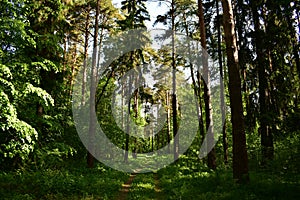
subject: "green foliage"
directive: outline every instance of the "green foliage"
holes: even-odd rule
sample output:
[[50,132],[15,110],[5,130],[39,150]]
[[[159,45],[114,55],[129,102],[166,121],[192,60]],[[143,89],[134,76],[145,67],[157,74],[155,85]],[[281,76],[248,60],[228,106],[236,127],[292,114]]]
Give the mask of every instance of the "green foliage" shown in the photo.
[[99,164],[93,170],[85,168],[85,163],[81,162],[77,163],[73,161],[66,166],[69,169],[64,168],[58,170],[56,169],[45,169],[45,168],[35,172],[27,171],[21,171],[5,173],[0,173],[0,191],[1,199],[7,200],[12,199],[55,199],[67,199],[71,200],[78,199],[111,199],[116,196],[123,182],[127,180],[128,176],[127,174],[109,169]]
[[38,103],[43,103],[45,107],[52,106],[54,106],[54,101],[52,97],[44,90],[38,87],[36,87],[29,83],[26,83],[25,88],[23,91],[23,98],[28,98],[30,96],[31,99],[33,94],[37,96],[39,100],[40,99],[42,100]]
[[74,156],[77,152],[74,148],[64,143],[52,142],[46,146],[35,150],[34,155],[33,163],[32,163],[37,169],[54,168],[60,168],[64,165],[63,161],[68,159],[69,158]]
[[120,28],[121,26],[122,30],[130,29],[134,29],[138,28],[145,27],[145,21],[150,20],[150,17],[145,5],[146,0],[125,0],[121,2],[122,4],[121,10],[125,11],[126,18],[124,20],[120,20],[119,22]]
[[128,199],[133,199],[131,200],[138,199],[143,199],[148,200],[153,199],[157,199],[156,196],[155,185],[154,178],[152,173],[147,173],[149,174],[138,174],[134,179],[132,184],[131,185],[128,196]]
[[[298,191],[300,186],[299,179],[299,175],[296,175],[295,172],[286,170],[284,175],[271,165],[267,170],[261,170],[258,168],[250,172],[250,177],[251,181],[250,184],[244,185],[238,185],[233,183],[232,178],[232,173],[226,169],[222,168],[219,168],[214,172],[203,166],[199,160],[185,157],[181,157],[179,161],[159,171],[159,178],[160,182],[159,187],[163,189],[162,192],[168,199],[244,199],[297,199],[300,197]],[[297,163],[297,159],[288,163]],[[285,161],[277,160],[277,162],[283,163]],[[293,166],[293,169],[298,171],[296,166]]]
[[34,32],[28,19],[29,9],[29,2],[25,1],[5,1],[1,5],[1,23],[0,27],[1,31],[1,41],[0,74],[0,99],[1,103],[0,112],[0,156],[1,168],[8,168],[15,167],[22,164],[27,161],[30,155],[34,151],[37,142],[41,137],[40,119],[36,114],[37,105],[43,106],[45,111],[54,105],[54,99],[45,89],[41,87],[41,82],[45,81],[40,75],[40,71],[53,71],[58,72],[59,68],[51,60],[36,57],[31,54],[36,50],[36,42],[37,34]]
[[[86,169],[84,163],[86,151],[77,134],[71,114],[71,91],[74,77],[77,73],[84,56],[80,44],[83,42],[86,16],[90,14],[90,22],[93,21],[96,1],[27,0],[2,0],[0,6],[0,167],[0,199],[111,199],[116,196],[121,186],[128,179],[128,174],[114,171],[100,164],[94,169]],[[239,42],[239,57],[243,79],[244,102],[247,131],[247,145],[251,183],[244,186],[233,184],[230,165],[223,165],[221,141],[216,146],[219,168],[214,172],[210,171],[205,164],[197,159],[201,138],[199,133],[188,151],[175,163],[158,172],[159,186],[164,194],[162,199],[299,199],[300,179],[299,174],[299,146],[300,142],[299,133],[299,71],[297,67],[298,43],[295,14],[299,9],[297,4],[286,1],[261,1],[257,7],[261,24],[266,30],[254,31],[250,27],[254,25],[248,1],[237,1],[236,9],[237,31]],[[113,84],[129,70],[146,63],[156,62],[162,71],[171,64],[170,52],[164,48],[157,52],[152,49],[144,49],[131,52],[115,60],[99,83],[97,111],[99,123],[110,140],[120,148],[124,148],[126,136],[116,122],[111,112],[111,95],[115,88]],[[121,12],[113,6],[110,0],[102,0],[100,14],[101,40],[129,29],[145,27],[145,21],[150,19],[145,0],[122,0]],[[269,64],[266,68],[267,90],[270,107],[264,116],[267,120],[274,137],[275,154],[274,159],[265,166],[261,167],[261,141],[258,129],[260,116],[258,73],[259,65],[255,49],[255,37],[261,35]],[[175,29],[199,40],[197,9],[195,2],[188,0],[175,0]],[[146,112],[144,118],[140,112],[145,99],[153,105],[159,98],[164,99],[171,86],[157,84],[152,87],[140,88],[138,114],[136,118],[134,107],[130,110],[132,121],[141,126],[147,125],[150,114]],[[130,199],[156,199],[154,175],[150,173],[136,176],[129,194]],[[151,151],[151,141],[156,149],[166,144],[167,130],[166,124],[159,134],[161,142],[157,142],[158,137],[151,138],[130,138],[129,150],[137,149],[137,153]],[[209,53],[216,59],[216,34],[213,2],[204,1],[209,49]],[[229,164],[232,162],[232,127],[227,123],[229,151]],[[170,9],[166,14],[158,16],[157,22],[168,25],[171,13]],[[169,83],[171,79],[163,74],[154,74],[154,80],[162,78]],[[149,36],[145,35],[138,41],[146,45],[149,41]],[[149,166],[149,157],[143,157],[143,167]],[[184,60],[178,59],[176,65],[187,66]],[[214,113],[216,122],[220,121],[220,113]],[[128,167],[136,161],[133,159],[128,161]],[[167,102],[162,102],[163,105],[167,111]],[[90,32],[94,25],[88,24]],[[106,45],[112,52],[114,47]],[[225,86],[228,79],[225,73]],[[218,92],[217,86],[212,92]],[[185,91],[178,95],[187,95]],[[188,81],[183,76],[182,81]],[[213,107],[220,106],[213,103]]]
[[[37,140],[38,134],[34,128],[29,124],[19,119],[17,113],[17,108],[16,103],[19,99],[18,98],[18,94],[22,92],[16,90],[14,84],[10,81],[14,78],[9,68],[4,65],[0,65],[0,82],[2,83],[0,89],[0,140],[0,162],[4,163],[5,161],[15,159],[13,160],[19,159],[23,160],[28,158],[29,154],[33,151],[36,140]],[[37,94],[41,96],[38,90]],[[5,165],[3,163],[2,168]]]

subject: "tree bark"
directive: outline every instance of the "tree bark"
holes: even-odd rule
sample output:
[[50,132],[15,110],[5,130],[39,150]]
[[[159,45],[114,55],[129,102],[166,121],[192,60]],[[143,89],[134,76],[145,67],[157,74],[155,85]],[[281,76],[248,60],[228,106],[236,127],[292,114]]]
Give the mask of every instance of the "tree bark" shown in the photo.
[[[126,97],[128,98],[127,113],[126,129],[126,133],[125,149],[124,162],[127,163],[128,161],[129,150],[130,130],[130,117],[131,101],[132,85],[132,75],[129,76],[128,87],[128,91]],[[132,54],[131,52],[130,57],[131,62],[133,62],[133,52]]]
[[[212,113],[213,113],[212,109],[211,96],[210,81],[210,77],[208,65],[208,56],[206,50],[207,50],[206,43],[206,31],[205,27],[204,14],[202,0],[198,0],[198,10],[199,24],[201,40],[202,49],[203,49],[202,53],[203,69],[203,79],[205,80],[204,87],[204,94],[205,110],[206,120],[207,140],[208,144],[213,144],[214,142],[213,118]],[[216,159],[215,148],[214,148],[209,152],[208,153],[208,167],[212,169],[216,169]]]
[[221,122],[223,123],[222,131],[223,147],[224,163],[227,164],[228,162],[228,147],[226,129],[226,122],[225,103],[224,87],[223,70],[222,52],[221,47],[221,27],[219,9],[219,0],[216,0],[217,17],[217,21],[218,41],[218,60],[219,64],[220,82],[220,100],[221,104],[220,105],[222,120],[225,120]]
[[[197,82],[196,84],[196,81],[194,75],[194,71],[193,66],[194,65],[190,64],[190,68],[192,81],[194,93],[196,97],[197,101],[196,103],[195,101],[195,108],[196,106],[198,121],[200,137],[201,135],[203,141],[205,137],[204,128],[203,117],[202,112],[201,95],[201,91],[200,78],[199,78]],[[187,19],[185,15],[185,14],[183,15],[184,25],[187,38],[188,37],[190,36],[188,29]],[[188,44],[188,51],[189,55],[192,55],[191,50],[190,44]],[[196,76],[199,77],[200,77],[198,70],[197,69]],[[197,87],[197,84],[198,83],[199,84]]]
[[167,114],[167,141],[168,149],[168,153],[170,153],[170,139],[171,141],[170,132],[171,132],[170,129],[171,125],[170,124],[170,98],[169,91],[166,91],[166,98]]
[[227,60],[229,75],[229,88],[230,98],[231,112],[231,116],[233,135],[233,178],[239,183],[249,182],[248,165],[248,159],[246,147],[246,141],[244,120],[242,103],[241,86],[241,81],[239,69],[238,56],[237,43],[235,33],[235,27],[234,23],[233,12],[231,4],[231,0],[222,0],[224,27],[225,38],[226,44]]
[[86,21],[85,28],[85,35],[84,52],[84,62],[82,76],[82,91],[81,106],[84,106],[85,102],[85,94],[87,78],[86,72],[87,74],[87,66],[88,52],[89,36],[89,32],[90,14],[90,6],[88,6],[87,11]]
[[177,160],[179,157],[179,137],[176,137],[177,131],[178,131],[177,114],[177,104],[176,85],[176,70],[175,51],[175,32],[174,34],[175,28],[175,2],[176,1],[172,0],[171,4],[171,8],[172,28],[172,94],[172,105],[173,117],[173,129],[174,149],[174,160]]
[[272,159],[274,150],[273,143],[273,138],[268,118],[269,109],[270,105],[269,100],[268,85],[268,81],[266,72],[269,60],[266,60],[269,58],[267,50],[264,46],[266,45],[264,39],[265,31],[260,28],[260,19],[258,11],[259,6],[254,0],[251,4],[252,11],[254,23],[255,35],[255,42],[257,58],[257,63],[259,83],[259,106],[260,112],[259,116],[260,126],[259,128],[261,136],[262,156],[263,156],[262,161],[263,165],[268,159]]
[[91,77],[90,98],[90,114],[89,135],[89,150],[87,156],[87,163],[89,168],[93,168],[94,164],[94,159],[93,155],[94,151],[94,142],[96,127],[96,120],[97,118],[95,114],[95,98],[97,85],[96,84],[97,66],[96,68],[97,62],[96,58],[97,56],[97,42],[99,27],[98,23],[98,19],[100,8],[100,0],[97,0],[96,11],[95,20],[95,24],[93,42],[92,66],[91,73]]
[[[138,101],[139,89],[138,87],[134,95],[134,116],[136,121],[139,115],[138,116],[139,111],[138,113],[139,106]],[[137,157],[137,139],[138,138],[134,137],[134,145],[132,155],[135,160]],[[139,81],[139,77],[138,75],[136,79],[135,82],[136,80],[136,85],[138,85]],[[135,132],[137,135],[137,126],[135,126]]]

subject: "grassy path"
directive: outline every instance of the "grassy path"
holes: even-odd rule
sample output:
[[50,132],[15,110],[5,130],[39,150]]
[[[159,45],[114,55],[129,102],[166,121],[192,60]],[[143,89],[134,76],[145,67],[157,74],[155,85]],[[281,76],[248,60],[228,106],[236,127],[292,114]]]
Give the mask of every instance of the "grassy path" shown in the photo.
[[156,199],[159,200],[163,200],[167,199],[163,193],[163,192],[159,185],[159,178],[157,173],[153,173],[153,175],[155,186],[154,190],[155,190],[156,195]]
[[117,200],[123,200],[127,199],[130,200],[137,200],[141,199],[146,200],[162,200],[167,199],[163,196],[161,188],[159,186],[159,182],[158,175],[155,173],[148,173],[146,174],[131,174],[129,178],[125,184],[123,184],[122,188],[119,193],[119,194],[116,199]]
[[125,200],[127,197],[133,181],[136,176],[136,174],[134,173],[132,173],[126,183],[123,184],[118,197],[117,196],[116,200]]

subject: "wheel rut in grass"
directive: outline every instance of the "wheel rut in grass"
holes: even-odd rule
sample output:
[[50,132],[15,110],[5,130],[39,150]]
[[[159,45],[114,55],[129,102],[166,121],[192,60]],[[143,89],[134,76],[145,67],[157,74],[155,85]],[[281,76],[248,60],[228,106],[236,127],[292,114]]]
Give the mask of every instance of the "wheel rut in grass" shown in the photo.
[[121,189],[119,193],[119,196],[115,199],[118,200],[124,200],[126,199],[128,194],[131,187],[131,185],[133,181],[137,174],[138,173],[132,173],[126,183],[123,184]]
[[[130,199],[131,195],[130,192],[133,192],[132,189],[135,189],[136,184],[132,184],[137,175],[137,173],[132,173],[126,183],[123,184],[118,196],[117,196],[116,200],[123,200]],[[159,186],[159,178],[157,173],[153,173],[152,175],[154,186],[154,190],[151,196],[153,197],[150,199],[164,200],[166,199],[163,194],[161,189]],[[151,176],[151,174],[146,175],[150,178]],[[147,195],[146,193],[144,197],[147,198]],[[154,193],[156,194],[153,194]],[[152,196],[153,195],[155,196]]]
[[154,182],[155,186],[154,188],[156,196],[156,199],[159,200],[164,200],[166,199],[160,187],[159,186],[159,178],[157,173],[153,173]]

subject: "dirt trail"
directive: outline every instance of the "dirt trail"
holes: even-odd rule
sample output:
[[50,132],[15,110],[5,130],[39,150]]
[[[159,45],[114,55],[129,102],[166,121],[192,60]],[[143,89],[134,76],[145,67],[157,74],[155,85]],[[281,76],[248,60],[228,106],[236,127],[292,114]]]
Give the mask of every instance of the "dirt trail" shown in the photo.
[[156,195],[156,199],[159,200],[165,200],[166,198],[164,196],[162,191],[159,186],[159,179],[157,173],[153,173],[155,188],[154,188]]
[[116,199],[117,200],[126,200],[128,194],[132,183],[137,174],[136,173],[132,173],[127,181],[127,182],[122,185],[122,189],[120,190],[119,195]]
[[[117,196],[116,200],[126,200],[129,192],[130,192],[130,188],[132,187],[132,183],[137,174],[138,173],[132,173],[127,181],[127,182],[122,185],[122,189],[119,191],[119,195]],[[159,187],[159,179],[157,173],[153,173],[153,177],[155,186],[154,188],[155,194],[155,199],[160,200],[165,200],[164,196],[161,189]]]

